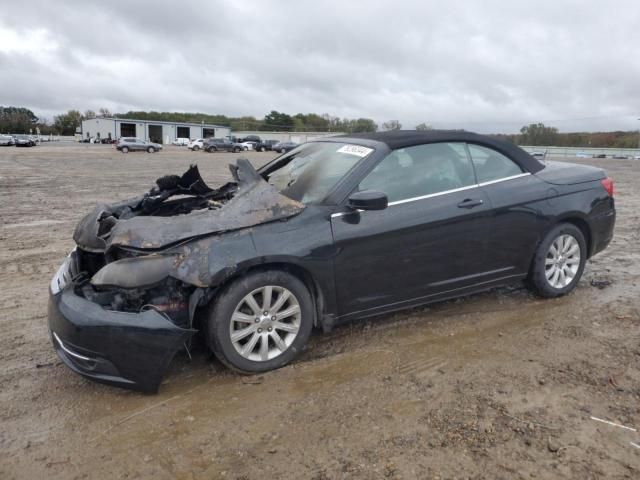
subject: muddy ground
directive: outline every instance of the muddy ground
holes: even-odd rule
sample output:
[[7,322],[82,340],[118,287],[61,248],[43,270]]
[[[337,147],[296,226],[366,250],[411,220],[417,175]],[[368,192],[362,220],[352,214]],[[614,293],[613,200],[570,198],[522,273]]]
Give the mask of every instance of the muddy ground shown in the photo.
[[[540,300],[519,285],[374,320],[345,325],[326,335],[315,333],[302,357],[290,366],[261,376],[243,377],[230,373],[200,348],[191,362],[183,353],[175,359],[158,395],[149,396],[94,384],[75,375],[59,362],[50,344],[46,320],[47,289],[50,276],[72,246],[72,227],[94,203],[131,197],[147,190],[160,174],[181,172],[196,161],[210,185],[228,178],[226,165],[236,155],[195,153],[175,147],[158,154],[120,154],[107,145],[45,145],[30,149],[2,148],[0,156],[0,478],[152,478],[158,479],[349,478],[640,478],[640,440],[640,433],[596,422],[591,415],[640,429],[640,161],[586,160],[606,168],[615,180],[618,220],[613,245],[589,262],[576,292],[556,300]],[[273,157],[268,153],[247,154],[256,165]]]

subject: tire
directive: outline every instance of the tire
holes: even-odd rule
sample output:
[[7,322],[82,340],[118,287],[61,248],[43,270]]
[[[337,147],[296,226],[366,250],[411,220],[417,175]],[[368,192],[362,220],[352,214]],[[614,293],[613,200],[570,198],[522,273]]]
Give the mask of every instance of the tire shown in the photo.
[[154,153],[155,151],[154,147],[148,147],[147,150],[148,153]]
[[264,146],[260,148],[261,153],[262,152],[265,152],[266,150]]
[[242,148],[245,150],[243,151],[247,151],[250,149],[247,147]]
[[127,153],[129,152],[129,148],[127,147],[122,147],[121,151],[123,152],[121,153]]
[[[313,327],[313,301],[307,288],[299,279],[284,271],[272,270],[251,273],[230,283],[213,301],[209,313],[207,328],[207,339],[210,347],[217,358],[228,367],[239,372],[249,374],[263,372],[279,368],[287,364],[300,353],[307,341]],[[266,317],[261,311],[264,307],[264,289],[271,286],[271,307],[282,313],[289,313],[298,309],[298,312],[274,321],[271,310]],[[248,333],[234,342],[231,331],[238,332],[246,329]],[[250,308],[246,300],[250,295],[255,301],[254,308]],[[281,296],[288,293],[284,304],[277,305]],[[243,316],[243,321],[231,320],[235,316]]]
[[573,224],[561,223],[552,229],[545,237],[538,247],[533,260],[529,278],[532,285],[539,295],[546,298],[551,298],[564,295],[572,291],[578,283],[584,270],[587,254],[586,242],[582,231]]
[[192,151],[199,151],[200,149],[201,148],[197,145],[194,145],[192,149],[194,150]]
[[233,150],[234,153],[237,153],[241,151],[241,149],[237,147],[234,147]]
[[217,151],[216,147],[211,147],[206,151],[209,153],[213,153]]

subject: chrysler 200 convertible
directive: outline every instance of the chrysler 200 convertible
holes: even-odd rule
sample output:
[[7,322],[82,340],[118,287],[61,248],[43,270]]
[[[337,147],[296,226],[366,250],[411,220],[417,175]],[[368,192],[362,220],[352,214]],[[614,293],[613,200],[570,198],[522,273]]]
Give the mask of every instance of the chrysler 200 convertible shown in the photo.
[[233,180],[216,188],[208,187],[194,165],[183,175],[161,176],[151,190],[139,197],[109,205],[99,205],[78,223],[73,237],[76,245],[50,283],[49,326],[54,347],[64,363],[76,373],[97,381],[148,392],[156,391],[170,361],[180,349],[189,349],[194,335],[199,332],[220,362],[242,373],[262,372],[283,366],[299,355],[314,326],[328,330],[341,321],[367,317],[476,292],[523,280],[542,297],[556,297],[572,291],[580,280],[587,259],[604,249],[612,238],[615,220],[613,183],[600,168],[537,160],[513,144],[467,132],[439,131],[399,131],[324,138],[299,146],[257,170],[243,158],[230,168]]

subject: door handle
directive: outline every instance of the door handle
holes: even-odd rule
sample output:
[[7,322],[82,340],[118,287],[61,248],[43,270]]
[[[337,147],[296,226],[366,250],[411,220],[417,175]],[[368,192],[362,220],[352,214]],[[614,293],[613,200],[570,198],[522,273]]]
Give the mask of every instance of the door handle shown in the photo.
[[482,205],[484,203],[482,199],[466,199],[457,205],[460,208],[474,208],[474,207]]

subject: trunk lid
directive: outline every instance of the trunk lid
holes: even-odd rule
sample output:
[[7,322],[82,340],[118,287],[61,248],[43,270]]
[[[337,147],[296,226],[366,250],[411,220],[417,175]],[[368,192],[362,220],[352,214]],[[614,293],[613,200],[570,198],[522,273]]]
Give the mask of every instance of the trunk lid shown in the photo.
[[548,183],[559,185],[570,185],[590,182],[600,180],[607,177],[604,170],[600,168],[589,166],[565,162],[545,161],[545,168],[534,174],[540,179]]

